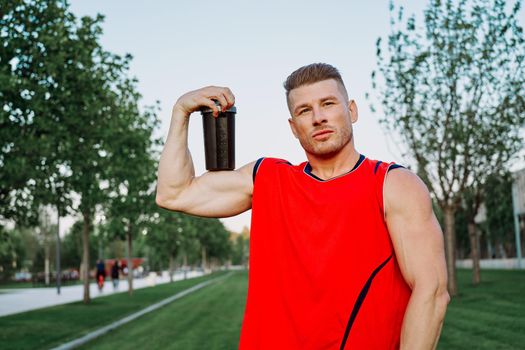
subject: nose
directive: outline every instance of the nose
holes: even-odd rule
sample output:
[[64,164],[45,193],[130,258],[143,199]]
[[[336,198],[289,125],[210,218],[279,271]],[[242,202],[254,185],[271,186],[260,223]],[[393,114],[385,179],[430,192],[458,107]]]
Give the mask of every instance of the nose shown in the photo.
[[319,107],[314,107],[312,111],[312,122],[314,126],[317,125],[319,125],[326,122],[327,121],[325,116]]

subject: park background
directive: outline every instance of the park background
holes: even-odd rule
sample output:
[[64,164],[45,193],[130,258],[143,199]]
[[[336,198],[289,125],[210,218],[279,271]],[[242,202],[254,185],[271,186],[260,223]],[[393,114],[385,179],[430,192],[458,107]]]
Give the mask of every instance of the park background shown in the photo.
[[[371,72],[377,70],[376,41],[381,37],[384,41],[391,30],[390,20],[402,5],[406,15],[414,14],[420,26],[428,1],[398,1],[391,12],[389,2],[328,1],[324,2],[252,2],[234,1],[221,3],[206,1],[197,3],[158,1],[154,5],[141,2],[110,1],[71,1],[69,10],[77,17],[104,15],[99,42],[103,50],[123,56],[128,53],[133,56],[122,75],[138,78],[134,90],[142,95],[135,113],[145,115],[149,106],[159,103],[154,112],[159,122],[151,131],[154,139],[165,139],[169,125],[171,108],[178,97],[187,91],[208,85],[229,86],[235,94],[238,111],[236,121],[236,159],[237,167],[264,156],[285,158],[295,164],[305,161],[304,153],[288,127],[288,115],[282,83],[290,72],[303,65],[315,62],[327,62],[339,68],[352,98],[356,100],[360,115],[354,130],[356,148],[370,158],[396,162],[413,168],[417,166],[404,149],[403,141],[393,131],[381,126],[379,121],[386,113],[378,101],[379,91],[372,88]],[[231,265],[248,266],[249,212],[219,221],[205,221],[162,212],[135,234],[132,256],[146,258],[149,270],[169,269],[172,276],[180,270],[200,268],[203,273]],[[476,344],[473,348],[509,348],[523,340],[511,331],[524,326],[517,319],[524,307],[518,293],[523,292],[523,273],[517,271],[485,272],[479,289],[471,285],[469,272],[461,270],[458,276],[460,285],[457,300],[473,308],[451,309],[449,314],[457,316],[455,325],[444,329],[445,348],[462,348],[457,344]],[[53,206],[39,207],[37,225],[14,225],[30,217],[21,213],[29,206],[21,206],[18,215],[3,213],[2,220],[8,235],[18,230],[27,249],[24,259],[11,254],[9,272],[48,272],[36,286],[54,282],[55,260],[54,222],[56,215]],[[96,258],[122,258],[126,264],[126,233],[115,226],[118,221],[110,218],[120,206],[112,202],[93,212],[94,227],[90,235],[90,266],[92,270]],[[72,211],[62,215],[59,229],[65,253],[72,253],[61,263],[79,266],[82,255],[81,240],[82,223],[74,225],[82,216]],[[482,244],[482,257],[515,258],[514,224],[507,200],[506,233],[500,249]],[[205,172],[202,128],[199,115],[191,116],[189,144],[197,175]],[[457,221],[463,224],[456,234],[460,258],[468,258],[470,251],[466,219],[459,214]],[[525,167],[523,146],[502,170],[517,171]],[[238,291],[236,308],[242,312],[244,274],[233,280]],[[228,323],[233,340],[240,321],[238,312]],[[158,252],[169,241],[178,241],[182,242],[167,252]],[[482,301],[495,296],[498,304],[481,307]],[[525,10],[517,11],[517,23],[525,24]],[[126,310],[108,314],[115,319],[126,314]],[[473,339],[489,330],[495,331],[487,338]],[[49,342],[53,344],[72,337],[67,334]],[[69,199],[78,206],[79,196],[73,193]],[[28,315],[19,314],[17,320],[34,319]],[[509,303],[503,300],[514,296],[518,301]],[[136,168],[124,168],[130,176]],[[158,237],[151,242],[148,237],[158,233]],[[193,239],[184,242],[189,231]],[[122,180],[125,175],[118,173],[114,176]],[[515,2],[508,2],[507,13]],[[373,102],[377,111],[370,111]],[[210,316],[203,310],[202,317]]]

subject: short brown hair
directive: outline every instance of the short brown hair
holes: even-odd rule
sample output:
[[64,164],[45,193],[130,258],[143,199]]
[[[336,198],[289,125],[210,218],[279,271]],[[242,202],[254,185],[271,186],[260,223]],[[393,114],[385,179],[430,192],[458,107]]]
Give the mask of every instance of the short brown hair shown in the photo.
[[283,84],[286,91],[287,102],[290,91],[301,86],[313,84],[324,80],[333,79],[337,81],[342,87],[346,98],[348,98],[347,91],[341,76],[337,68],[325,63],[313,63],[300,68],[291,73]]

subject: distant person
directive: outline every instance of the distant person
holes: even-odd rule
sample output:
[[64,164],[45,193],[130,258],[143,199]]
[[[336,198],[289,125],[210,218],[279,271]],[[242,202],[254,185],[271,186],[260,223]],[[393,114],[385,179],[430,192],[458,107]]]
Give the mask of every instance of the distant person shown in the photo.
[[103,288],[104,282],[106,275],[105,265],[103,261],[104,260],[97,260],[96,269],[96,279],[99,290],[100,292]]
[[[264,157],[233,171],[208,172],[196,177],[187,143],[190,114],[204,107],[211,108],[218,115],[215,99],[224,111],[234,105],[234,95],[228,88],[211,86],[189,92],[179,98],[173,108],[171,124],[159,165],[156,202],[160,207],[205,217],[231,217],[252,208],[251,247],[248,296],[239,345],[239,349],[434,349],[438,341],[449,298],[442,231],[433,212],[431,199],[426,186],[416,174],[396,164],[371,159],[355,150],[352,125],[359,119],[356,102],[350,99],[338,69],[326,64],[318,63],[302,67],[292,73],[285,82],[287,104],[291,116],[288,120],[292,133],[299,141],[306,154],[307,161],[294,165],[284,159]],[[272,132],[265,138],[272,143]],[[365,135],[376,139],[382,135]],[[260,106],[271,102],[260,100]],[[276,133],[280,125],[272,125]]]
[[120,269],[118,260],[115,260],[111,270],[111,276],[114,289],[118,289],[119,281],[119,271]]

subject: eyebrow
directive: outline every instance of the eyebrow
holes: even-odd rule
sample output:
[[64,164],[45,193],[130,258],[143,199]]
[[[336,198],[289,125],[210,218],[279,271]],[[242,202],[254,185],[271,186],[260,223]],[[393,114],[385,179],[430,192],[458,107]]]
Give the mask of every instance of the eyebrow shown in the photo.
[[[326,101],[327,100],[337,100],[336,96],[332,95],[327,95],[329,96],[324,97],[321,99],[320,100],[321,103]],[[309,106],[309,103],[304,103],[298,106],[294,109],[294,114],[296,114],[297,113],[299,109]]]

